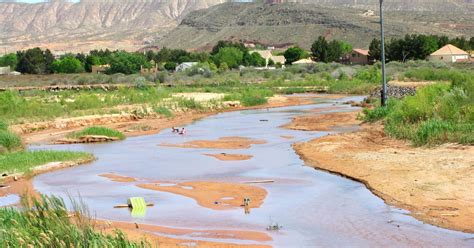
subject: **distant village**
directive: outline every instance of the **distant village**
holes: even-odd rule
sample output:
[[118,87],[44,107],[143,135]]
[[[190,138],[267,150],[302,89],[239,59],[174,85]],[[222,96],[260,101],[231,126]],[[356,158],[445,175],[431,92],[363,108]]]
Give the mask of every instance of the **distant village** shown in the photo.
[[[116,73],[131,74],[156,74],[161,71],[174,72],[182,72],[197,67],[201,70],[220,71],[250,67],[259,70],[272,70],[291,65],[306,65],[321,62],[332,62],[350,65],[367,65],[375,63],[380,57],[380,42],[374,39],[370,45],[370,49],[355,48],[343,41],[333,40],[328,42],[324,37],[320,37],[313,44],[310,51],[292,45],[277,46],[263,45],[256,42],[222,41],[215,45],[211,52],[189,52],[184,50],[163,48],[156,46],[146,46],[135,52],[101,50],[91,51],[87,54],[82,53],[76,54],[61,52],[53,52],[37,48],[10,54],[6,54],[0,58],[0,75],[42,74],[59,73],[103,73],[112,74]],[[474,63],[474,39],[457,38],[450,40],[470,49],[464,50],[450,43],[448,37],[414,35],[407,36],[403,39],[393,40],[388,45],[388,61],[424,60],[443,63]],[[419,44],[414,40],[421,40],[422,47],[411,47],[406,44]],[[35,60],[28,61],[31,57],[38,57]],[[34,63],[41,63],[42,60],[44,64],[30,65]],[[398,44],[405,43],[404,47]]]

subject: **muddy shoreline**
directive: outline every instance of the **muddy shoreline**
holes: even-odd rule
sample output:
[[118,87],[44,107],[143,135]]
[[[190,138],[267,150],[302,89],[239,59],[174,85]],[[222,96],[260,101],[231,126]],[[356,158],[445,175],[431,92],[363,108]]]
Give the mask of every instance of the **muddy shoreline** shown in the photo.
[[[468,233],[474,233],[474,194],[469,191],[474,185],[474,172],[471,168],[474,164],[474,147],[449,144],[434,148],[415,148],[406,142],[385,137],[382,124],[363,124],[359,126],[360,130],[351,133],[335,134],[302,143],[292,144],[295,151],[309,166],[362,183],[372,192],[390,205],[409,210],[412,216],[426,223],[441,227]],[[342,126],[346,123],[342,122],[338,125]]]

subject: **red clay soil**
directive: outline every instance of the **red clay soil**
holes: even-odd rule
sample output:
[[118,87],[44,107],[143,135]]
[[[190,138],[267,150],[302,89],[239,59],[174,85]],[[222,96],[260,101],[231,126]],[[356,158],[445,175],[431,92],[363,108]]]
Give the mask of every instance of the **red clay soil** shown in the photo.
[[[258,243],[272,241],[272,239],[267,233],[252,231],[228,230],[201,230],[172,228],[157,226],[142,224],[119,222],[115,222],[98,220],[95,225],[97,230],[106,232],[107,233],[113,233],[115,229],[119,229],[125,233],[129,239],[136,241],[142,241],[144,239],[154,247],[190,247],[191,243],[193,247],[230,248],[268,248],[272,246],[268,245],[260,245]],[[180,237],[185,235],[197,238],[209,238],[221,240],[220,242],[215,242],[192,240],[186,237],[180,238],[171,238],[166,236]],[[228,243],[228,239],[239,240],[256,243],[258,244],[238,244]]]
[[[431,224],[447,228],[474,233],[474,147],[451,144],[448,144],[433,148],[415,148],[406,142],[389,138],[384,134],[382,124],[363,124],[361,131],[327,136],[304,143],[295,144],[294,147],[298,154],[310,165],[316,168],[339,174],[364,183],[370,190],[390,204],[410,210],[414,217]],[[355,123],[354,113],[347,113],[347,117],[337,117],[342,125]],[[314,124],[308,123],[308,127]]]
[[252,158],[253,157],[252,155],[234,154],[222,153],[218,153],[220,154],[203,154],[207,156],[213,157],[221,161],[239,161],[248,160]]
[[259,208],[266,197],[267,193],[265,189],[258,187],[246,184],[215,182],[184,182],[182,183],[178,183],[172,186],[163,186],[158,183],[138,184],[137,187],[153,190],[172,193],[192,198],[200,205],[204,207],[216,210],[224,210],[242,206],[244,198],[250,198],[249,208]]
[[265,144],[267,141],[259,140],[254,140],[249,138],[241,137],[223,137],[216,140],[199,140],[191,141],[180,144],[161,144],[160,146],[176,147],[183,148],[199,148],[220,149],[249,149],[252,145],[261,144]]

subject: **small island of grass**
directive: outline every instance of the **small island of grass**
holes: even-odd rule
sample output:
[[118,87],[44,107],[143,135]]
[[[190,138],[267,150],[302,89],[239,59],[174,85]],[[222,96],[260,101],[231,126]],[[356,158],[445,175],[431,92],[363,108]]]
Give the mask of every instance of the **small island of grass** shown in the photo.
[[67,138],[75,139],[79,139],[86,136],[103,136],[113,138],[120,140],[121,140],[125,139],[125,135],[119,131],[109,128],[98,126],[91,126],[93,127],[88,127],[80,131],[74,132],[67,135]]

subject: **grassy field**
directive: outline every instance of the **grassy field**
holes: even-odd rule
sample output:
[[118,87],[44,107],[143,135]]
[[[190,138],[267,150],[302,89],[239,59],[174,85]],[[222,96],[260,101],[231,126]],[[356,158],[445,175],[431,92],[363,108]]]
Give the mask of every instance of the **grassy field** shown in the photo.
[[80,152],[58,151],[21,151],[19,152],[7,153],[0,156],[0,172],[9,174],[18,173],[29,173],[34,167],[46,164],[50,162],[57,162],[78,161],[92,159],[92,155],[86,153]]
[[435,69],[429,71],[425,69],[416,69],[405,72],[405,76],[412,78],[423,80],[435,80],[450,81],[451,85],[441,84],[436,84],[419,89],[415,96],[407,97],[401,100],[390,99],[387,107],[378,107],[372,110],[365,110],[365,120],[370,121],[375,121],[382,120],[385,125],[385,129],[386,133],[393,137],[397,138],[410,140],[415,146],[430,145],[435,145],[450,142],[465,144],[470,145],[474,145],[474,72],[469,70],[463,71],[456,71],[445,69]]
[[42,199],[29,201],[24,199],[21,209],[13,208],[0,208],[0,246],[3,247],[121,247],[125,248],[146,247],[152,247],[145,240],[140,242],[132,242],[128,240],[125,234],[118,230],[113,234],[107,234],[96,231],[86,209],[82,204],[73,202],[74,210],[72,215],[67,209],[63,200],[56,197],[48,197],[44,196]]
[[66,137],[71,138],[79,138],[88,135],[95,135],[102,136],[113,137],[117,138],[121,140],[125,139],[125,135],[119,131],[112,129],[104,127],[96,126],[91,126],[93,127],[88,127],[80,131],[71,133]]

